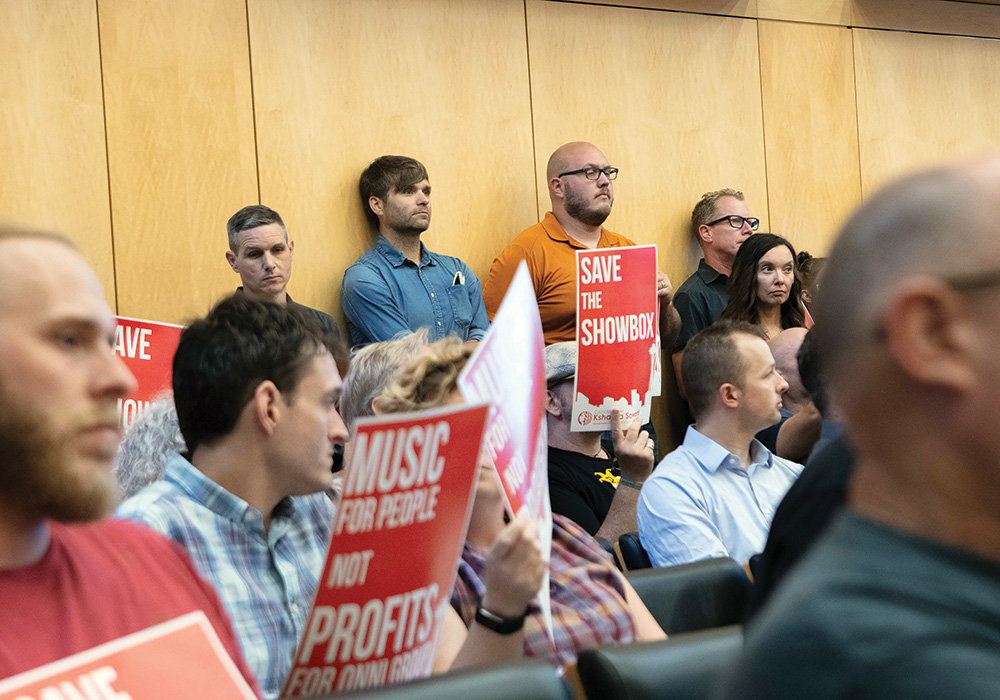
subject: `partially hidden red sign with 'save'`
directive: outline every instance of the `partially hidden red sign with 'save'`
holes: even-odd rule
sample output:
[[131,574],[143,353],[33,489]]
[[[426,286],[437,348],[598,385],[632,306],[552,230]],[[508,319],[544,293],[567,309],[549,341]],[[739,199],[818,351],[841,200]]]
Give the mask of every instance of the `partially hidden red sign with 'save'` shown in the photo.
[[572,431],[602,431],[611,428],[611,409],[620,409],[622,427],[626,427],[637,417],[645,424],[649,419],[652,387],[658,377],[658,301],[656,292],[657,254],[655,245],[577,251],[577,325],[578,357],[571,427]]
[[309,697],[394,683],[429,676],[438,632],[450,596],[469,521],[472,490],[478,474],[477,461],[488,410],[487,405],[449,407],[418,413],[360,420],[345,454],[344,488],[335,517],[332,540],[313,607],[282,697]]
[[176,700],[180,698],[212,698],[216,700],[255,700],[256,696],[232,661],[204,613],[196,611],[10,678],[0,681],[0,700]]
[[173,356],[179,343],[182,326],[122,317],[117,317],[118,324],[115,334],[115,349],[138,382],[137,390],[117,403],[121,425],[127,428],[135,419],[160,393],[171,388]]

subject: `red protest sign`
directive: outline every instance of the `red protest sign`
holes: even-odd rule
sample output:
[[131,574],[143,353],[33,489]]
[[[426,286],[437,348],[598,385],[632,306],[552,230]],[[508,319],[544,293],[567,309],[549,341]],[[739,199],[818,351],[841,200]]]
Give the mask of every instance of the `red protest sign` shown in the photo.
[[143,410],[163,391],[171,388],[173,357],[180,339],[181,326],[123,317],[117,317],[118,323],[115,333],[115,350],[138,381],[137,390],[124,399],[118,399],[119,416],[122,427],[128,427]]
[[[526,264],[522,261],[487,333],[459,376],[458,384],[467,401],[492,401],[493,407],[483,440],[483,448],[493,463],[502,487],[508,511],[515,516],[524,507],[528,516],[538,521],[542,554],[548,561],[551,550],[552,521],[547,470],[547,428],[544,406],[546,391],[544,356],[544,338],[533,287]],[[549,577],[547,572],[537,599],[549,632],[552,636]]]
[[611,410],[618,407],[624,427],[637,417],[644,423],[649,421],[651,387],[657,375],[658,341],[658,301],[656,293],[657,257],[655,245],[577,251],[577,320],[578,362],[575,384],[571,429],[575,431],[601,431],[611,428]]
[[335,517],[332,540],[314,604],[282,698],[307,697],[395,683],[429,675],[444,605],[448,606],[471,510],[471,494],[478,474],[477,461],[488,410],[487,405],[450,407],[421,413],[362,420],[347,451],[343,493]]
[[134,697],[149,700],[175,700],[179,698],[203,697],[221,700],[255,700],[256,696],[226,652],[215,631],[202,611],[196,611],[10,678],[0,681],[0,700],[127,700]]

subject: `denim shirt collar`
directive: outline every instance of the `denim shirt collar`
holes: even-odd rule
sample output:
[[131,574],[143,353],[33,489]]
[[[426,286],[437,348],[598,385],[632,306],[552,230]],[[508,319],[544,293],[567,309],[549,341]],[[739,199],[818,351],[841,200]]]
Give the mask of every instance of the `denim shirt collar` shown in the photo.
[[[412,265],[412,261],[410,261],[384,237],[379,235],[376,242],[375,248],[393,267],[398,268],[408,263]],[[419,267],[435,264],[433,259],[421,241],[420,248],[420,262]]]
[[[694,425],[690,425],[685,435],[683,445],[690,453],[707,471],[714,473],[723,467],[732,469],[741,470],[739,458],[714,441],[699,432]],[[750,450],[751,463],[746,471],[750,476],[759,468],[771,468],[773,455],[755,438],[751,443]]]

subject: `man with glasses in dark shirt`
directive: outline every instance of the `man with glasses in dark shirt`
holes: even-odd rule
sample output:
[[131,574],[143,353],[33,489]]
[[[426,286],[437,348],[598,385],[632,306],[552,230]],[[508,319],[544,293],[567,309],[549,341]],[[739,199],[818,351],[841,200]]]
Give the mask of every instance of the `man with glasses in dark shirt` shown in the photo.
[[704,194],[692,211],[691,224],[692,235],[702,248],[703,256],[696,271],[679,288],[673,301],[681,319],[680,331],[672,346],[672,358],[679,385],[681,360],[685,345],[696,333],[718,320],[728,301],[726,286],[733,262],[740,245],[759,227],[759,219],[751,216],[742,192],[729,188]]

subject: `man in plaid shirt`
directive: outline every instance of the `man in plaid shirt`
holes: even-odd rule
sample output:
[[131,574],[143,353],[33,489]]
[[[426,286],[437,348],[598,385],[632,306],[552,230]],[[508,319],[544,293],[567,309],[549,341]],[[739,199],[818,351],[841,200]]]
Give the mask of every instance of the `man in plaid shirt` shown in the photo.
[[116,515],[146,524],[186,548],[199,572],[216,588],[233,622],[242,650],[266,697],[276,699],[287,676],[316,591],[331,533],[334,508],[325,492],[331,486],[334,445],[342,444],[348,434],[336,408],[342,384],[330,346],[334,343],[301,311],[236,295],[222,301],[205,317],[184,329],[173,363],[173,388],[179,423],[188,451],[169,455],[163,480],[154,483],[121,505]]

